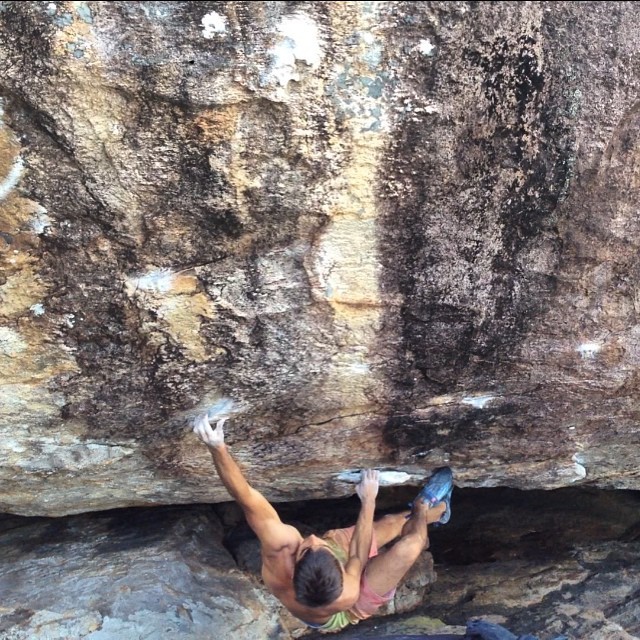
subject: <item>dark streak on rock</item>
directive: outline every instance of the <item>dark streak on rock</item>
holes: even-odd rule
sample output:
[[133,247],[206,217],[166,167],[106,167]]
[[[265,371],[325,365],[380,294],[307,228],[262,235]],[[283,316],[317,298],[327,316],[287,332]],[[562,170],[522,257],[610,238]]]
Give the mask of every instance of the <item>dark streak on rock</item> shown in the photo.
[[[471,39],[462,50],[441,14],[448,9],[439,4],[438,56],[404,72],[405,91],[418,103],[426,98],[455,115],[446,121],[436,114],[407,113],[400,118],[384,171],[385,185],[380,194],[385,213],[380,230],[384,266],[383,285],[385,293],[403,296],[400,308],[387,310],[402,328],[403,339],[397,354],[397,371],[390,374],[400,405],[422,396],[492,386],[534,319],[544,312],[555,285],[554,276],[525,269],[527,251],[542,241],[551,255],[559,253],[555,211],[567,188],[573,145],[566,121],[567,100],[562,88],[546,81],[555,74],[546,55],[544,65],[539,50],[547,45],[536,31]],[[401,41],[411,42],[434,30],[426,9],[423,13],[412,11],[412,24],[393,33]],[[470,21],[485,20],[499,24],[500,7],[479,2],[465,18]],[[470,427],[478,419],[465,414],[449,437],[457,441],[475,437]],[[399,425],[387,430],[387,437],[404,443]],[[455,156],[450,158],[449,147],[455,148]],[[423,445],[433,444],[429,435]],[[454,133],[454,142],[445,144]]]

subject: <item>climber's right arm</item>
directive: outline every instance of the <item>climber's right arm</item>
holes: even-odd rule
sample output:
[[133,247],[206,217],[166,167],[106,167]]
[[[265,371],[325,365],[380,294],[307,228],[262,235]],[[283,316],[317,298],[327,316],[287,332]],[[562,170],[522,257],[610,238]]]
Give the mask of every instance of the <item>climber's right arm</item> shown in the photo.
[[276,511],[263,495],[256,490],[248,483],[224,442],[223,426],[226,419],[222,419],[217,422],[216,428],[212,429],[206,414],[197,418],[194,425],[194,431],[207,446],[211,454],[215,466],[221,480],[229,493],[243,510],[248,523],[260,540],[264,552],[277,552],[290,545],[297,546],[302,537],[295,527],[283,524]]

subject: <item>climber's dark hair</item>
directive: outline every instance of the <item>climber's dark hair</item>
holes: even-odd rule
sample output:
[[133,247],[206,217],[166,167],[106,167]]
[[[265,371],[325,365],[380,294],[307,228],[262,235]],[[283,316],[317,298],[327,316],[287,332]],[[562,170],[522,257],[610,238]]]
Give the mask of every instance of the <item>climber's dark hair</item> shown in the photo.
[[338,598],[342,592],[343,584],[343,576],[340,563],[336,557],[327,549],[308,549],[295,565],[293,580],[295,596],[298,602],[309,607],[319,607],[329,604]]

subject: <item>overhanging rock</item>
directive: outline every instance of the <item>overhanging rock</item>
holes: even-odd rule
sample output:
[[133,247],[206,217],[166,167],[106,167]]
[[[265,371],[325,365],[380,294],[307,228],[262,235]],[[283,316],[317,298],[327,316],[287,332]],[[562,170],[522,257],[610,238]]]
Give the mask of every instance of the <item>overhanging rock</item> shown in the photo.
[[638,169],[637,48],[640,12],[634,3],[309,3],[245,2],[81,3],[0,3],[0,510],[27,515],[58,515],[124,506],[227,500],[203,448],[189,432],[188,419],[229,397],[239,409],[227,426],[228,440],[251,480],[273,500],[342,496],[354,490],[339,474],[370,466],[405,475],[416,485],[435,465],[453,465],[459,485],[550,488],[585,483],[606,487],[640,488],[638,457]]

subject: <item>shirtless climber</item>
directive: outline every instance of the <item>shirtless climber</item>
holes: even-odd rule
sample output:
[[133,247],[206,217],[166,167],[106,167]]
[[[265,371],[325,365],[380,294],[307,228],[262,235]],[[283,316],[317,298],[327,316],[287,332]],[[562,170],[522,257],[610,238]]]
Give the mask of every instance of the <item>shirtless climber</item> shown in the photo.
[[[361,502],[359,517],[354,527],[328,531],[321,537],[311,535],[305,538],[292,526],[283,523],[270,503],[257,491],[249,485],[224,443],[223,427],[226,418],[218,421],[214,430],[205,414],[195,420],[194,431],[208,447],[221,480],[231,495],[241,507],[249,524],[261,542],[262,574],[265,584],[290,612],[309,626],[328,632],[333,632],[372,616],[384,604],[392,599],[397,585],[429,543],[427,529],[428,524],[448,521],[450,513],[449,504],[453,483],[450,469],[444,468],[437,471],[413,503],[412,510],[385,516],[374,523],[375,500],[378,490],[378,471],[364,470],[356,490]],[[398,541],[385,551],[378,550],[399,537]]]

